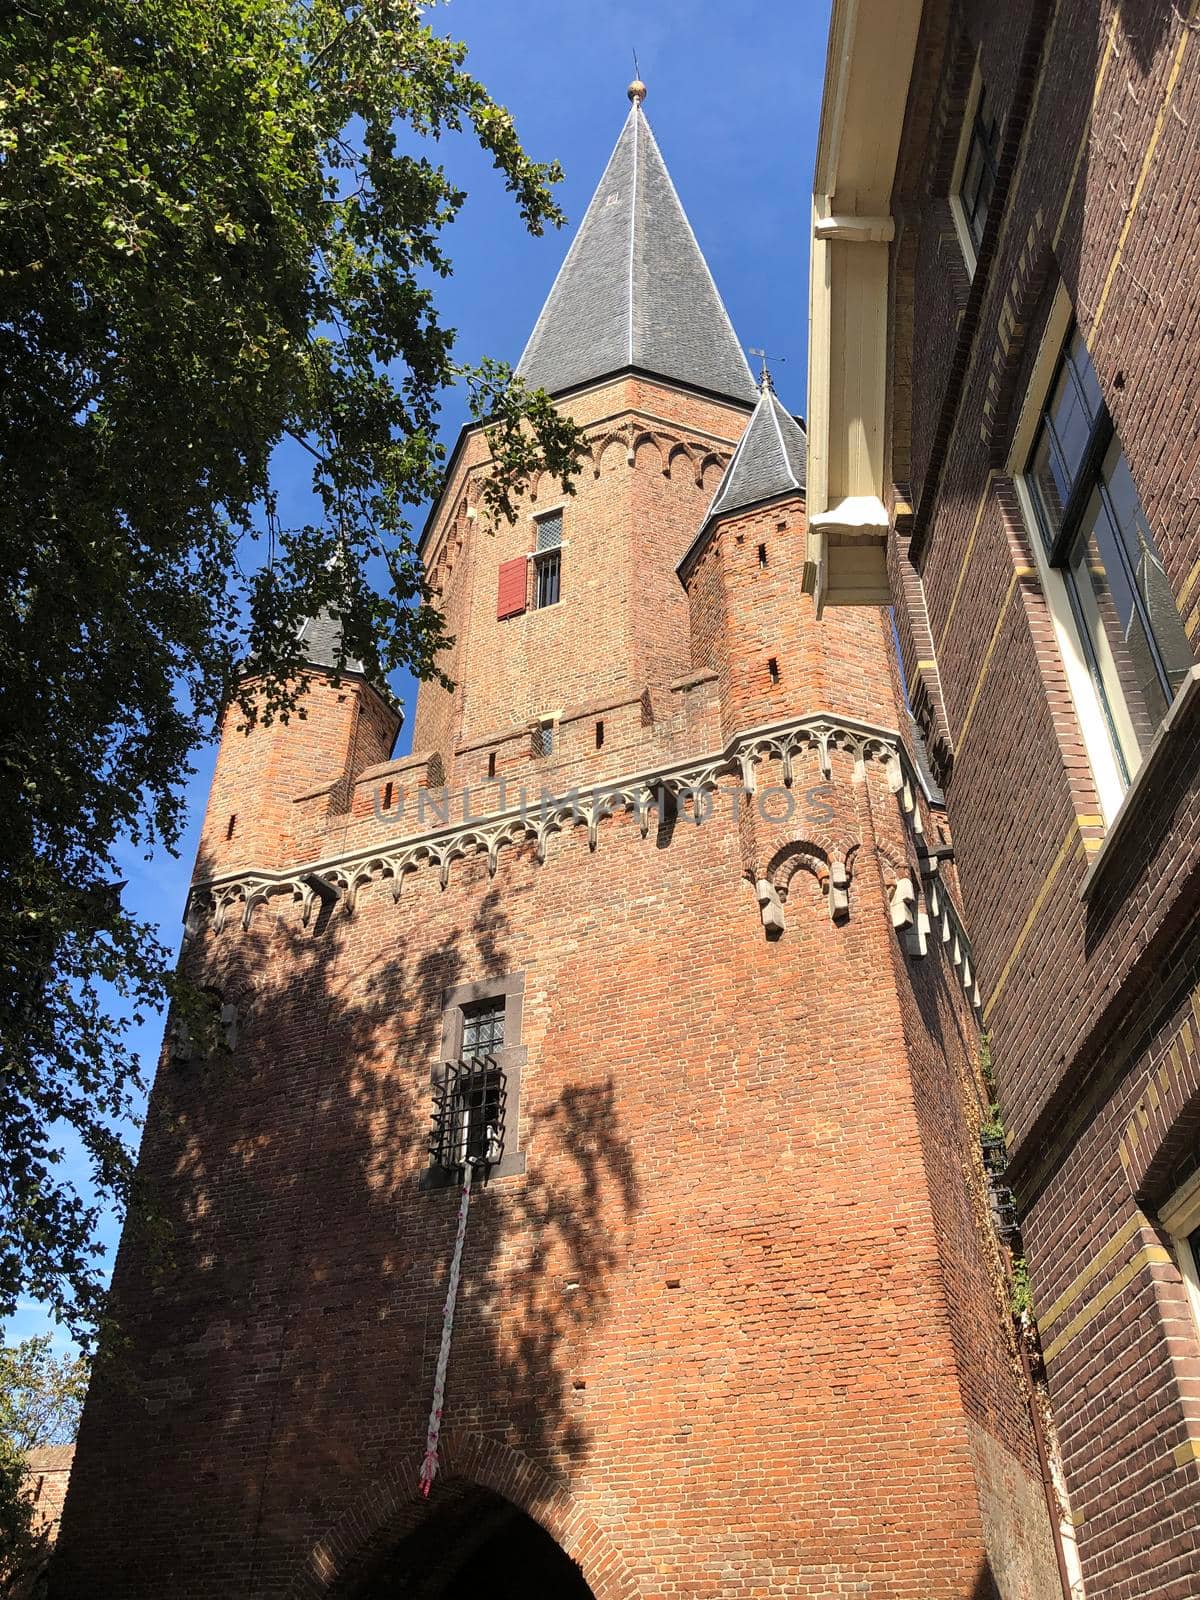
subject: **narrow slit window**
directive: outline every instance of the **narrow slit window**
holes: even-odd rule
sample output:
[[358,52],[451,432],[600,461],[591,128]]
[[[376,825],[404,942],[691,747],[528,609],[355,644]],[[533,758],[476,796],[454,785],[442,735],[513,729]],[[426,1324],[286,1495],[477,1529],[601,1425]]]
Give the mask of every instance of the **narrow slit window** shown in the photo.
[[603,720],[598,720],[595,725],[595,745],[596,749],[602,748],[604,744],[605,734],[605,728]]
[[487,774],[489,778],[494,778],[496,774],[496,751],[489,751],[487,759]]
[[236,814],[230,814],[228,821],[226,835],[226,839],[229,840],[233,838],[235,833],[237,818]]
[[770,680],[772,685],[777,685],[780,681],[780,671],[777,658],[770,657],[767,664]]
[[760,543],[757,548],[758,562],[758,566],[765,569],[768,565],[767,547],[765,543]]

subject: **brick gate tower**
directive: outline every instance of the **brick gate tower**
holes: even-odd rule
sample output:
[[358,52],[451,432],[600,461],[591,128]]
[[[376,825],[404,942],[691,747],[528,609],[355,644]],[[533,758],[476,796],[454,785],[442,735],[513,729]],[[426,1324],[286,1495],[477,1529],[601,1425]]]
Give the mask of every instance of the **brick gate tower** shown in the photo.
[[[818,620],[803,589],[806,436],[770,386],[753,380],[647,122],[636,83],[627,122],[519,365],[583,427],[590,454],[573,498],[532,482],[513,525],[490,522],[479,489],[489,467],[484,430],[462,433],[421,548],[455,643],[445,664],[456,688],[421,687],[411,755],[391,760],[398,712],[353,666],[337,678],[329,620],[308,630],[313,676],[306,720],[223,735],[188,912],[183,967],[211,992],[229,1048],[208,1054],[169,1029],[140,1160],[170,1230],[165,1260],[127,1228],[112,1291],[125,1338],[89,1395],[51,1588],[57,1597],[571,1596],[626,1600],[689,1596],[1045,1600],[1059,1592],[1044,1496],[979,1160],[973,977],[938,800],[911,736],[885,610],[829,607]],[[439,1469],[428,1499],[418,1489],[468,1169],[471,1181],[444,1393]]]

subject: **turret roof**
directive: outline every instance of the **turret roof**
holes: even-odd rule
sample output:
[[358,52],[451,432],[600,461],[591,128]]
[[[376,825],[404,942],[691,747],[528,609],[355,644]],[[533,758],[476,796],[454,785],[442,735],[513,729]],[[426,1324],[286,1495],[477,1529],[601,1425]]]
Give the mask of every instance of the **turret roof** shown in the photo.
[[778,399],[769,378],[765,378],[756,408],[710,505],[706,521],[790,492],[803,492],[806,486],[807,446],[804,430]]
[[683,574],[703,545],[710,528],[720,518],[790,494],[806,493],[807,443],[803,427],[780,402],[765,370],[758,402],[743,435],[729,463],[696,536],[676,569]]
[[756,385],[642,108],[643,85],[630,86],[633,104],[603,175],[547,299],[516,370],[530,384],[556,394],[631,366],[739,401],[754,401]]

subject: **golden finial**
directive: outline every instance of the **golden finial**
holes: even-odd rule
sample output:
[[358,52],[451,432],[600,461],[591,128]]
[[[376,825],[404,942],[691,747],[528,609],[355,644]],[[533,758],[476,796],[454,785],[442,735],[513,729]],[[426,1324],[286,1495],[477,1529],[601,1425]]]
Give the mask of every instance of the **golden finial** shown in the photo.
[[641,80],[636,48],[632,51],[634,63],[635,73],[634,79],[630,84],[627,91],[630,102],[640,103],[645,100],[647,92],[646,84]]

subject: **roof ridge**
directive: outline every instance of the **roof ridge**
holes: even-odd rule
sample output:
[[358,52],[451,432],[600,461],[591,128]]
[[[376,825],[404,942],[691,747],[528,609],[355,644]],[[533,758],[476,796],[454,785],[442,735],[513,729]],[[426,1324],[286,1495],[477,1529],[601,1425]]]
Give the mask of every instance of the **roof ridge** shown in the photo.
[[641,112],[651,144],[658,157],[671,192],[700,261],[730,336],[737,348],[743,366],[750,383],[754,385],[753,374],[721,296],[707,259],[699,243],[687,212],[683,205],[652,128],[639,103],[635,103],[635,110]]
[[792,487],[799,488],[799,483],[794,474],[779,422],[778,410],[783,408],[773,390],[769,385],[764,392],[769,398],[771,415],[778,444]]

